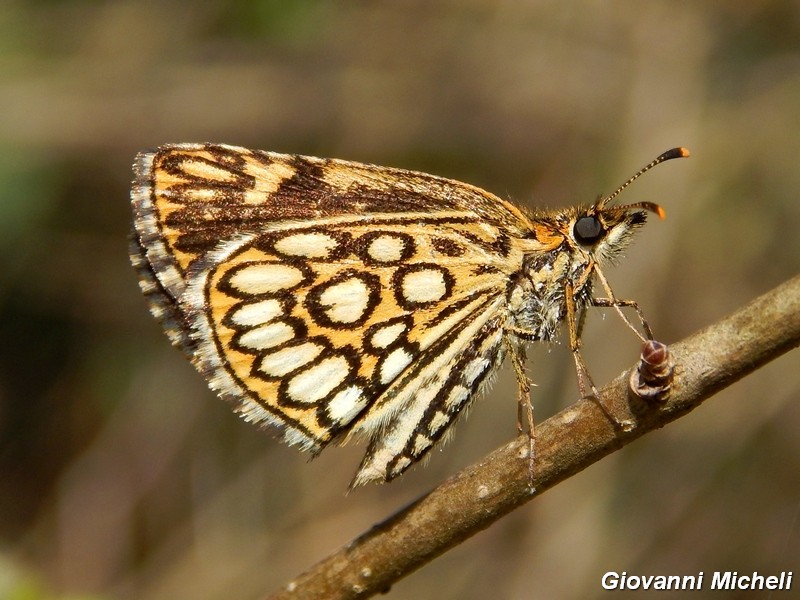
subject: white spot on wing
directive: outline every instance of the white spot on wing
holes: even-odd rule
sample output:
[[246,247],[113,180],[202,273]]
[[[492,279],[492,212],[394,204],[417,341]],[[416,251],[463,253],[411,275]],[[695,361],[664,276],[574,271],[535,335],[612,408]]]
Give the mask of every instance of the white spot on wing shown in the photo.
[[342,425],[349,423],[367,404],[367,400],[363,395],[363,390],[357,386],[349,386],[336,394],[330,401],[327,406],[327,411],[330,418]]
[[364,315],[369,303],[369,290],[365,282],[358,278],[354,277],[335,284],[325,289],[319,296],[320,304],[324,307],[330,307],[325,310],[326,314],[332,321],[340,323],[351,323],[357,321]]
[[281,377],[307,364],[312,361],[321,353],[323,349],[315,343],[307,342],[296,346],[287,347],[268,354],[263,358],[259,367],[261,371],[270,376],[277,377]]
[[392,476],[396,476],[405,470],[411,463],[411,459],[404,456],[399,458],[393,467],[391,473]]
[[[213,202],[218,192],[214,189],[210,188],[189,188],[182,191],[180,195],[182,203],[188,200],[192,202]],[[164,195],[168,197],[178,196],[176,194],[165,192]]]
[[483,358],[478,357],[469,362],[466,366],[462,374],[464,381],[471,386],[474,382],[485,370],[489,365],[489,361]]
[[393,380],[412,362],[413,358],[404,348],[397,348],[387,355],[381,367],[381,383],[385,384]]
[[402,258],[405,245],[404,240],[398,237],[389,235],[382,235],[373,239],[368,248],[367,252],[372,259],[379,262],[396,262]]
[[443,426],[447,425],[450,419],[447,414],[437,410],[430,422],[429,427],[429,433],[434,434],[440,430]]
[[448,409],[452,409],[462,404],[469,394],[469,389],[459,385],[455,385],[450,391],[445,401],[445,405]]
[[408,302],[423,303],[437,301],[441,299],[445,296],[447,291],[443,273],[440,271],[432,269],[424,269],[426,270],[412,271],[404,276],[402,282],[402,295]]
[[381,327],[374,331],[370,339],[372,345],[377,348],[386,348],[399,338],[406,331],[406,325],[403,323],[396,323],[382,327]]
[[265,195],[275,193],[283,182],[295,175],[296,169],[284,162],[276,161],[266,167],[248,164],[245,170],[255,178],[256,182],[255,189],[247,191],[245,195],[245,202],[248,204],[263,204]]
[[293,287],[302,281],[303,273],[295,267],[289,265],[272,263],[249,265],[235,272],[230,279],[230,284],[237,289],[246,294],[258,294],[271,293]]
[[269,299],[263,301],[243,304],[231,314],[231,320],[236,324],[243,327],[251,327],[263,324],[273,320],[283,314],[283,310],[279,301],[275,299]]
[[342,356],[331,356],[319,362],[315,365],[292,378],[289,382],[287,393],[294,401],[311,403],[322,399],[349,377],[350,367],[346,359]]
[[422,434],[417,434],[414,443],[413,452],[414,456],[417,456],[423,452],[433,444],[432,440],[426,436]]
[[235,181],[235,176],[229,171],[211,163],[205,161],[186,159],[181,162],[181,168],[186,175],[202,179],[208,179],[221,182],[231,182]]
[[284,237],[276,242],[274,246],[277,251],[283,254],[313,258],[322,258],[327,257],[337,244],[336,240],[328,235],[323,233],[299,233]]
[[243,346],[257,350],[267,349],[278,345],[293,339],[295,334],[293,328],[285,322],[279,321],[248,330],[239,337],[239,343]]

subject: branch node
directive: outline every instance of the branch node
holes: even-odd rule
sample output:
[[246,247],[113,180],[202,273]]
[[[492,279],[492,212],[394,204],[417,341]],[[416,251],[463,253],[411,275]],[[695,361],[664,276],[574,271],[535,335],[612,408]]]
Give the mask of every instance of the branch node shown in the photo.
[[642,350],[637,368],[631,371],[629,382],[629,389],[636,396],[646,401],[662,403],[667,400],[670,394],[674,371],[674,366],[667,345],[655,340],[647,340],[643,345]]

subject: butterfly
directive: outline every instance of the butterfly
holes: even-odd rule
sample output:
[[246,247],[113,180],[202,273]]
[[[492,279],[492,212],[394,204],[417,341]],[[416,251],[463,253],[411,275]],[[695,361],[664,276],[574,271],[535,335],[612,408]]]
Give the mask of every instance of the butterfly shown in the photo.
[[[136,156],[132,190],[133,228],[129,252],[151,312],[162,324],[171,342],[183,351],[213,389],[248,422],[279,428],[286,443],[317,455],[326,445],[364,437],[368,448],[351,485],[390,481],[422,458],[451,432],[454,422],[487,387],[506,356],[512,360],[519,384],[520,420],[527,405],[529,436],[533,428],[525,366],[525,347],[531,342],[552,340],[565,322],[582,392],[584,377],[594,389],[580,354],[580,332],[588,306],[612,306],[635,331],[620,307],[634,307],[649,338],[651,334],[635,302],[615,298],[601,269],[619,257],[650,211],[663,218],[663,208],[648,202],[614,206],[613,199],[636,178],[660,162],[689,155],[683,147],[664,152],[612,194],[587,205],[557,210],[528,211],[472,185],[418,172],[333,159],[283,154],[210,143],[166,145]],[[593,296],[593,280],[598,279],[607,298]]]

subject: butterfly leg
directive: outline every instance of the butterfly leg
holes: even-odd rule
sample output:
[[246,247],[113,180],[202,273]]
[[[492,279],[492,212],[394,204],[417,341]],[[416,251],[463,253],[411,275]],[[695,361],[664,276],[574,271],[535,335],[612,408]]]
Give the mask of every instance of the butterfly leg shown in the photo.
[[[644,342],[653,339],[653,333],[643,314],[638,304],[632,300],[617,299],[614,294],[601,270],[595,267],[594,271],[597,275],[600,282],[609,298],[592,298],[591,303],[593,306],[614,308],[629,328]],[[630,321],[621,309],[623,307],[629,307],[634,309],[645,333],[645,338],[640,332]]]
[[[580,334],[584,320],[585,312],[576,317],[577,310],[572,285],[568,283],[565,288],[565,293],[567,309],[567,318],[570,337],[570,344],[578,373],[579,387],[582,395],[585,395],[582,384],[582,375],[590,384],[597,404],[614,424],[624,430],[628,430],[632,425],[631,421],[618,419],[602,400],[597,389],[591,379],[589,375],[580,352]],[[596,306],[614,307],[622,319],[635,333],[644,342],[652,338],[652,332],[637,304],[633,301],[616,299],[606,279],[600,270],[594,265],[593,271],[597,274],[599,279],[609,298],[590,298],[591,305]],[[644,338],[621,310],[622,306],[633,307],[636,311],[648,338]]]
[[592,298],[591,301],[592,306],[598,307],[615,308],[620,314],[624,314],[620,310],[621,307],[629,307],[634,309],[641,324],[646,336],[642,336],[638,329],[627,318],[623,316],[625,322],[643,342],[654,339],[653,333],[639,306],[635,301],[622,299],[610,298]]
[[565,287],[565,293],[567,313],[567,325],[569,336],[569,343],[573,358],[575,363],[578,382],[579,391],[582,397],[587,397],[584,381],[588,382],[593,396],[599,399],[599,393],[590,375],[580,352],[581,342],[580,335],[585,316],[582,311],[579,316],[576,306],[573,286],[568,283]]
[[[525,371],[526,354],[525,347],[521,344],[516,344],[505,336],[504,341],[514,369],[517,381],[517,405],[518,409],[517,428],[518,435],[524,435],[527,428],[528,442],[528,464],[529,486],[534,491],[533,479],[534,475],[535,447],[535,425],[533,413],[533,407],[530,396],[530,392],[532,384]],[[522,329],[517,332],[516,328],[511,328],[512,332],[522,333]]]

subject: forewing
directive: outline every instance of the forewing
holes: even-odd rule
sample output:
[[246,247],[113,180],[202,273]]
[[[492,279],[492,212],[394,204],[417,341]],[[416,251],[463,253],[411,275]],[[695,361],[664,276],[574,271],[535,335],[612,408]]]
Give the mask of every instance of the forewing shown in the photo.
[[422,173],[339,160],[275,153],[217,144],[176,144],[138,155],[134,164],[135,178],[132,190],[135,235],[154,273],[167,293],[177,299],[185,287],[185,274],[193,261],[216,248],[220,242],[246,232],[255,232],[276,222],[313,220],[341,216],[377,214],[426,213],[445,211],[467,212],[482,220],[504,224],[510,234],[524,236],[531,228],[530,222],[515,206],[474,186]]

